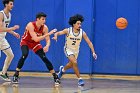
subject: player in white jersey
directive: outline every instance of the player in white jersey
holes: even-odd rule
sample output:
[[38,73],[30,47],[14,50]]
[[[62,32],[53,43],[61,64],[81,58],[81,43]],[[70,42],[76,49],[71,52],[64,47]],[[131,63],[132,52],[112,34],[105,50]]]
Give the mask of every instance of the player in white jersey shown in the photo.
[[84,20],[83,16],[78,14],[75,15],[71,17],[70,16],[69,23],[72,27],[64,29],[65,30],[60,31],[55,33],[53,38],[51,39],[57,40],[57,36],[65,34],[66,36],[66,40],[64,48],[65,53],[69,61],[66,65],[67,66],[62,67],[64,66],[60,66],[60,70],[58,74],[59,78],[61,78],[63,73],[68,69],[73,68],[75,73],[78,78],[78,84],[79,86],[83,86],[84,85],[84,81],[83,80],[80,76],[79,70],[77,64],[77,59],[79,51],[79,49],[82,38],[84,38],[87,43],[91,49],[91,50],[93,54],[94,59],[97,59],[97,56],[94,50],[93,44],[92,43],[89,39],[85,32],[81,29],[81,24]]
[[5,38],[7,32],[9,32],[9,33],[14,35],[15,37],[20,38],[20,35],[12,30],[15,30],[19,28],[19,27],[20,26],[16,25],[12,27],[8,28],[9,25],[11,20],[11,16],[10,11],[12,10],[13,6],[13,4],[14,0],[3,0],[4,8],[1,12],[0,10],[0,51],[3,51],[5,53],[6,57],[4,64],[4,65],[0,74],[0,76],[3,80],[7,81],[11,81],[8,76],[7,73],[7,71],[12,60],[14,56],[14,55],[9,44]]

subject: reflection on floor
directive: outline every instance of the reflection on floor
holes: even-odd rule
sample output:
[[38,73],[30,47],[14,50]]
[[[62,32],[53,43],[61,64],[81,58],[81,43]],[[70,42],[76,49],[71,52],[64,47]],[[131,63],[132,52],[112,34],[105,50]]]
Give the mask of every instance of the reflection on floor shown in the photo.
[[117,80],[99,79],[85,79],[85,86],[83,87],[78,87],[77,84],[77,79],[66,79],[66,78],[61,80],[61,85],[57,87],[54,86],[54,83],[52,78],[38,77],[21,77],[20,79],[20,83],[18,84],[13,84],[9,82],[5,82],[2,80],[0,80],[0,93],[140,93],[140,81]]

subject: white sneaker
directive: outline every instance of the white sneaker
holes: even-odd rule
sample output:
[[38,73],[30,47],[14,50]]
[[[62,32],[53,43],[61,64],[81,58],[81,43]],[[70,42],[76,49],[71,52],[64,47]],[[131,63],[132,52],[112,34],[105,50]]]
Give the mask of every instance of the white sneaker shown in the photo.
[[7,73],[3,74],[1,72],[0,77],[5,81],[11,82],[11,80],[8,75]]

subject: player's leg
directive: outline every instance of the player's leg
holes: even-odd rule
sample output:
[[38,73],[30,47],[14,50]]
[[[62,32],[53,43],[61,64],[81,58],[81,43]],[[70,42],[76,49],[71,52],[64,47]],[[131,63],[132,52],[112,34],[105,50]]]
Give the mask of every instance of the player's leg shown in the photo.
[[19,60],[17,66],[16,70],[13,77],[13,83],[18,83],[18,81],[19,73],[24,64],[25,61],[28,55],[29,51],[29,49],[27,45],[23,45],[21,46],[22,54],[22,55]]
[[6,81],[11,81],[9,78],[8,73],[7,75],[7,71],[9,67],[9,65],[10,65],[12,60],[14,56],[13,52],[12,52],[11,48],[9,48],[7,49],[2,51],[5,53],[6,57],[2,71],[1,77]]
[[14,56],[14,55],[11,48],[10,47],[10,46],[6,39],[4,39],[2,43],[2,44],[1,48],[4,53],[5,53],[6,57],[2,71],[1,75],[0,75],[3,80],[7,81],[11,81],[9,78],[8,73],[7,75],[7,71],[12,60]]
[[78,67],[77,60],[74,55],[70,55],[68,58],[71,63],[72,63],[72,67],[77,77],[80,78],[80,75]]
[[80,73],[78,68],[77,59],[78,54],[74,54],[76,55],[70,55],[68,58],[71,63],[72,61],[73,67],[73,69],[75,73],[78,78],[78,85],[80,86],[84,86],[84,82],[82,78],[80,77]]
[[[58,77],[61,78],[64,73],[67,69],[69,69],[73,67],[73,65],[70,61],[65,65],[67,66],[60,66],[58,74]],[[70,50],[71,49],[64,48],[64,52],[67,58],[71,55],[75,54]]]
[[61,70],[64,72],[69,69],[73,67],[73,66],[72,62],[69,61],[66,65],[65,67],[64,65],[64,69]]
[[43,50],[43,48],[40,49],[35,52],[42,60],[45,64],[48,69],[53,76],[54,78],[55,84],[60,84],[60,81],[57,74],[55,72],[53,68],[53,65],[52,64],[48,59],[45,54]]
[[66,70],[72,68],[73,66],[72,62],[69,62],[65,65],[67,66],[60,66],[58,74],[58,77],[61,78],[63,74],[64,74]]

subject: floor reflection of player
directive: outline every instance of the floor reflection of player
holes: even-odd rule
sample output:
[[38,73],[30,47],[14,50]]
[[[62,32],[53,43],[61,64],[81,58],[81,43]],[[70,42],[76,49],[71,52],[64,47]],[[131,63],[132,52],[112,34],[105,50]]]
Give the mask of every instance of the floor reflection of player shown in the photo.
[[8,93],[7,90],[10,84],[9,82],[4,82],[6,83],[2,83],[0,86],[0,93]]
[[53,88],[53,92],[51,93],[64,93],[61,91],[61,87],[60,86],[56,86]]
[[[10,92],[7,90],[10,90],[11,86],[11,82],[5,82],[1,84],[0,85],[0,93],[8,93]],[[14,90],[9,93],[18,93],[19,93],[18,90],[18,86],[16,85],[12,85],[12,90]]]

